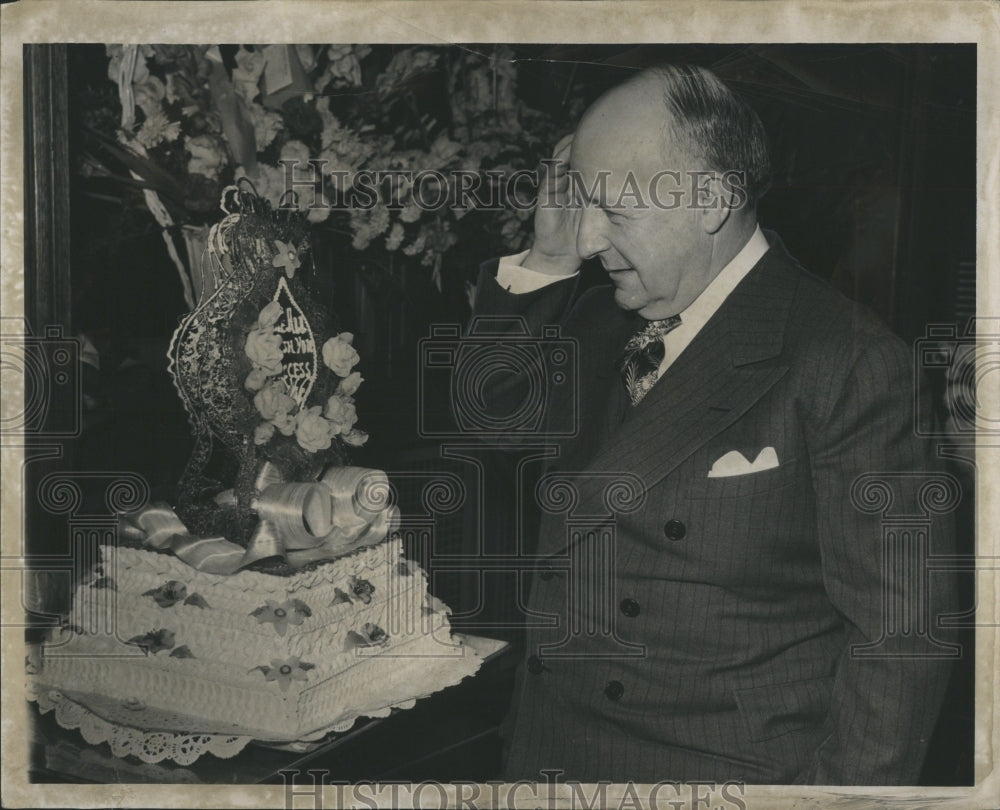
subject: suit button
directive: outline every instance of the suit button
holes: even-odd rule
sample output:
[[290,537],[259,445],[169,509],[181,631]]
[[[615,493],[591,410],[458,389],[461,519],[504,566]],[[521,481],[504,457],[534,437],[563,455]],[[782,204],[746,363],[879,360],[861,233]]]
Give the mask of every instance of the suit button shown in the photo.
[[624,687],[622,683],[616,680],[613,680],[608,682],[605,688],[604,693],[609,700],[616,701],[622,697],[624,693]]
[[630,598],[625,598],[620,604],[620,608],[622,612],[626,617],[633,618],[640,614],[640,607],[638,602]]
[[541,673],[544,667],[543,664],[539,658],[535,656],[532,656],[527,659],[526,665],[529,672],[536,675]]
[[676,541],[682,539],[686,533],[686,527],[684,523],[675,519],[671,519],[664,526],[664,533],[667,538],[672,541]]

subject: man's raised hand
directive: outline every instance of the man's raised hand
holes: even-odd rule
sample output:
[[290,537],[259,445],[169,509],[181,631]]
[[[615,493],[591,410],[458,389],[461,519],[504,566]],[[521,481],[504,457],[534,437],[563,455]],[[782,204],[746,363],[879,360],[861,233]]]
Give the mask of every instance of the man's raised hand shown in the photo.
[[573,137],[572,133],[559,141],[554,150],[552,159],[541,162],[538,199],[534,219],[534,241],[531,249],[522,264],[525,268],[552,275],[571,275],[578,270],[582,260],[577,251],[576,242],[581,210],[579,206],[572,205],[572,190],[569,174],[569,158]]

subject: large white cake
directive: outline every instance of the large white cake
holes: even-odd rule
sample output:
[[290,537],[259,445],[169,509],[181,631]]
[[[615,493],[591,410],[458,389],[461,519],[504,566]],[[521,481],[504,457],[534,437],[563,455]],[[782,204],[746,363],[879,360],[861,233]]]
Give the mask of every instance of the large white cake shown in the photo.
[[[213,267],[227,268],[214,291],[180,322],[169,351],[169,367],[195,433],[194,449],[180,482],[177,509],[155,502],[121,519],[118,544],[101,547],[101,564],[78,583],[69,617],[42,647],[41,661],[34,661],[31,687],[43,710],[53,707],[92,738],[118,740],[120,729],[139,731],[137,747],[160,746],[154,735],[194,735],[293,742],[348,727],[359,716],[383,715],[474,673],[482,661],[472,648],[451,636],[447,607],[429,595],[425,573],[405,558],[385,474],[350,465],[350,455],[368,439],[358,427],[354,395],[362,381],[352,334],[339,331],[303,279],[310,241],[304,217],[297,211],[275,211],[251,191],[234,186],[222,194],[227,217],[212,230]],[[235,470],[224,484],[206,474],[216,453]]]
[[401,540],[396,537],[338,560],[284,576],[245,571],[229,576],[202,573],[168,554],[123,547],[102,547],[101,569],[76,591],[69,623],[53,633],[45,648],[35,687],[57,692],[109,721],[142,729],[247,736],[265,740],[297,740],[349,724],[357,717],[383,714],[391,707],[444,688],[475,672],[481,661],[471,648],[452,638],[446,607],[428,594],[425,573],[402,556]]

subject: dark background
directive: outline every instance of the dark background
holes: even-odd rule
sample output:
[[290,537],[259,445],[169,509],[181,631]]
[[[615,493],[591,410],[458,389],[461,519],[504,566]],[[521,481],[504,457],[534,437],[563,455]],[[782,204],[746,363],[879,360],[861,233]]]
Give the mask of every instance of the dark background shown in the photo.
[[[576,124],[565,99],[577,92],[588,102],[644,65],[665,61],[706,64],[743,94],[760,115],[770,138],[775,181],[759,210],[761,224],[778,232],[794,257],[847,295],[872,308],[908,343],[924,335],[928,324],[954,324],[961,335],[975,304],[976,66],[975,45],[674,45],[668,46],[516,45],[519,95],[527,105],[564,116],[566,133]],[[74,45],[26,51],[28,321],[37,335],[48,324],[62,324],[67,335],[86,334],[101,351],[101,372],[84,367],[85,404],[81,435],[61,442],[62,460],[30,464],[27,489],[29,554],[40,554],[65,545],[66,519],[38,509],[31,486],[55,466],[81,471],[131,471],[147,479],[153,498],[170,499],[191,445],[188,425],[164,366],[167,343],[185,309],[177,276],[154,220],[74,172],[86,143],[80,123],[95,100],[111,91],[103,45]],[[469,313],[463,288],[481,262],[503,249],[490,237],[464,239],[448,254],[440,294],[418,270],[404,291],[382,288],[343,241],[318,231],[311,282],[343,323],[365,340],[358,411],[372,439],[356,463],[403,472],[468,471],[441,458],[439,443],[420,439],[417,429],[417,343],[435,323],[464,323]],[[957,670],[922,781],[931,784],[971,784],[973,754],[972,637],[965,632],[966,655]],[[457,624],[487,635],[510,635],[511,582],[480,586],[465,575],[440,572],[434,588],[457,612]],[[460,553],[479,534],[478,505],[438,521],[435,553]],[[501,517],[512,509],[513,492],[497,491],[483,541],[487,551],[503,549],[511,530]],[[430,74],[410,89],[418,108],[442,116],[446,76]],[[45,198],[46,139],[68,167],[67,183],[49,176],[55,199]],[[46,134],[40,111],[65,100],[65,127]],[[973,554],[972,503],[962,506],[960,552]],[[971,578],[963,582],[963,607],[974,607]],[[393,46],[376,46],[373,61],[385,64]],[[601,281],[599,269],[587,269],[587,283]],[[492,46],[466,46],[487,59]],[[412,505],[405,485],[400,492],[404,511]],[[104,497],[83,487],[85,499]]]

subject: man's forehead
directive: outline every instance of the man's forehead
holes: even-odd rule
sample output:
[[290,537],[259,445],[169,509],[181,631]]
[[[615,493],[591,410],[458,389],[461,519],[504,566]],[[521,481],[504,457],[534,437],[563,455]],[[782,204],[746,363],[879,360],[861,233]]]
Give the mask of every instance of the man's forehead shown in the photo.
[[618,183],[624,182],[627,172],[646,180],[664,169],[684,168],[669,163],[676,163],[680,158],[680,150],[674,147],[668,112],[663,104],[662,93],[650,90],[647,83],[637,83],[637,87],[625,86],[601,98],[588,110],[576,131],[570,154],[570,167],[588,176],[603,171],[618,176]]
[[575,139],[570,157],[570,169],[575,193],[588,200],[601,203],[620,199],[624,190],[637,188],[646,189],[652,182],[664,190],[678,184],[673,181],[691,169],[682,158],[673,159],[669,156],[677,150],[667,149],[659,135],[633,133],[615,138],[613,131],[608,133],[611,137],[596,139],[583,138],[578,145]]

